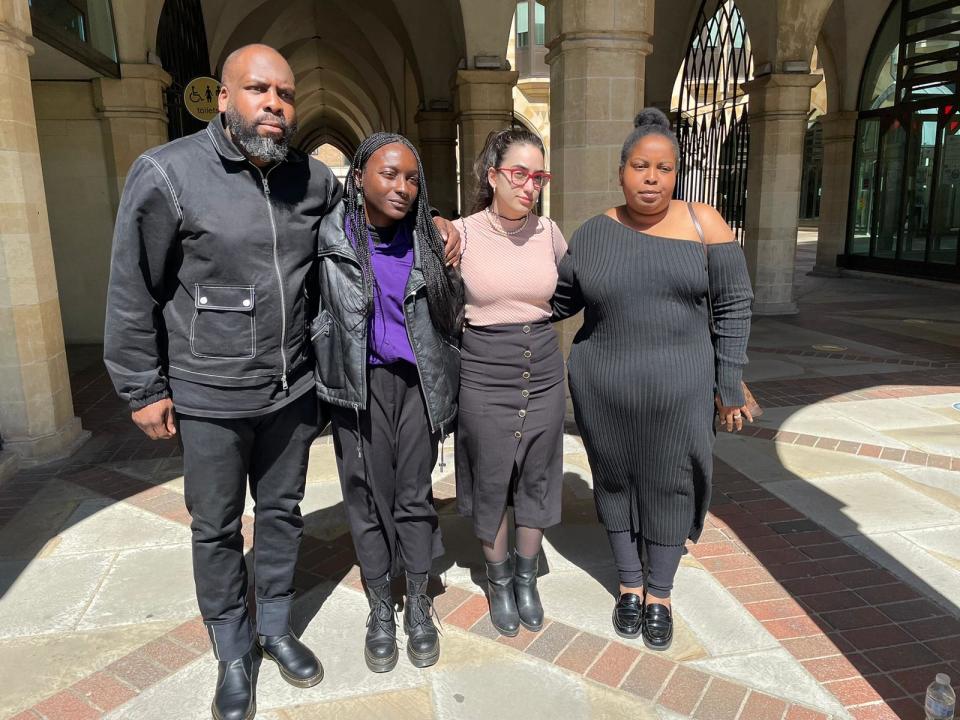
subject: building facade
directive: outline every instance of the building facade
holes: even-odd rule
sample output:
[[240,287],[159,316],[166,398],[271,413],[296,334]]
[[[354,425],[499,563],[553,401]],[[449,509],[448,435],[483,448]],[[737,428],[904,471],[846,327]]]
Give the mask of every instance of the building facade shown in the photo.
[[[251,41],[271,44],[287,57],[297,77],[300,129],[296,144],[309,152],[328,144],[349,158],[363,137],[378,129],[403,132],[421,148],[434,204],[450,216],[466,206],[475,182],[467,172],[490,131],[521,121],[542,135],[549,147],[549,213],[569,235],[586,219],[623,199],[617,183],[618,152],[636,111],[647,104],[674,111],[679,75],[701,17],[713,17],[721,7],[734,6],[748,35],[752,68],[725,90],[748,96],[741,113],[749,123],[749,144],[735,155],[742,162],[743,238],[760,315],[797,312],[793,286],[795,245],[802,197],[810,198],[807,155],[817,160],[819,237],[816,273],[838,274],[841,267],[957,278],[956,135],[956,22],[960,22],[960,3],[932,0],[528,0],[408,0],[0,0],[0,170],[7,190],[0,213],[0,432],[4,455],[28,464],[67,455],[84,437],[72,405],[64,345],[101,342],[112,226],[128,167],[142,151],[198,126],[182,112],[191,79],[217,75],[228,52]],[[721,42],[709,31],[702,39],[701,57],[722,57]],[[811,109],[818,106],[820,153],[810,153]]]

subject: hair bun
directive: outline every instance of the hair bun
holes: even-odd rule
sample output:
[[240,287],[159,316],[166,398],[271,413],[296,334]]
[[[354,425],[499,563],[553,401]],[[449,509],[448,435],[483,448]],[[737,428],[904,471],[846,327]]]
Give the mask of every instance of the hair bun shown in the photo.
[[637,128],[648,126],[657,126],[669,131],[671,127],[670,121],[667,117],[660,109],[653,107],[649,107],[642,110],[634,119],[634,127]]

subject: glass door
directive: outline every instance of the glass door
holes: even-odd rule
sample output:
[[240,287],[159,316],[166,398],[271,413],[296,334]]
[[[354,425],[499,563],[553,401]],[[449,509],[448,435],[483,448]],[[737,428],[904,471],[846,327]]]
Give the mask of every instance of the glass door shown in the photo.
[[933,190],[934,164],[939,122],[936,108],[927,108],[914,113],[911,119],[909,135],[909,156],[907,164],[905,209],[904,214],[904,229],[899,257],[902,259],[923,262],[926,256],[927,241],[930,230],[931,210],[931,198]]
[[852,255],[869,255],[874,222],[874,185],[879,147],[879,133],[880,121],[876,118],[859,120],[857,135],[857,159],[854,170],[854,183],[852,191],[851,234],[848,251]]
[[901,222],[901,205],[906,163],[907,132],[897,115],[882,118],[883,132],[881,140],[881,152],[877,175],[877,229],[874,239],[873,256],[881,258],[895,258],[898,250]]
[[932,229],[928,260],[932,263],[954,265],[958,264],[958,234],[960,234],[960,114],[955,110],[943,114],[940,131],[941,144],[935,196],[933,202],[931,225]]

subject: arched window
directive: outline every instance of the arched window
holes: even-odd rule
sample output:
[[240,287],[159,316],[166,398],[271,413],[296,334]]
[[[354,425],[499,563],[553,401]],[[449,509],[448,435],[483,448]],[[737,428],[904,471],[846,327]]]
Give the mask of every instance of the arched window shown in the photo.
[[743,83],[753,77],[753,64],[747,28],[734,0],[702,0],[686,54],[675,84],[672,107],[681,154],[675,195],[679,199],[705,202],[717,207],[742,241],[746,196],[747,159],[749,142],[747,107],[748,99],[742,88]]
[[960,141],[957,106],[960,83],[960,5],[926,0],[893,0],[877,32],[862,74],[846,251],[841,263],[847,267],[960,280],[957,239],[960,234]]
[[886,16],[879,29],[864,70],[860,93],[860,110],[873,110],[881,108],[891,107],[895,104],[898,65],[901,16],[901,3],[897,1]]
[[328,166],[341,183],[345,182],[346,177],[349,169],[350,159],[339,147],[329,142],[325,142],[313,150],[310,155],[323,162]]

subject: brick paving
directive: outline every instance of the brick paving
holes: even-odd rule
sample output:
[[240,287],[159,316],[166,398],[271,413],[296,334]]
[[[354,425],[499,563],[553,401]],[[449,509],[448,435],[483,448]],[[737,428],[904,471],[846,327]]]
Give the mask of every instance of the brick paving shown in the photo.
[[[960,677],[960,623],[955,606],[940,605],[735,468],[716,460],[713,503],[700,543],[688,546],[691,556],[856,720],[922,718],[921,701],[927,684],[938,670]],[[689,717],[711,720],[826,720],[825,712],[647,650],[639,643],[611,640],[552,617],[538,634],[524,630],[515,638],[501,638],[490,624],[484,595],[454,584],[442,589],[433,581],[436,611],[442,622],[478,642],[492,642],[508,651],[563,669],[593,683]],[[848,314],[870,310],[873,303],[839,303],[826,314],[807,309],[782,324],[824,332],[904,355],[896,358],[862,352],[825,352],[798,345],[751,350],[761,355],[898,366],[891,372],[765,380],[749,383],[763,405],[769,408],[960,394],[960,364],[956,347],[854,324]],[[165,462],[179,453],[175,442],[151,443],[130,425],[126,410],[117,403],[97,363],[72,376],[76,411],[96,436],[71,459],[57,465],[24,470],[0,487],[0,529],[14,520],[23,507],[43,494],[49,482],[66,482],[182,525],[190,524],[180,493],[102,466],[130,460]],[[177,625],[13,716],[13,720],[79,720],[104,717],[195,661],[210,662],[208,637],[198,617]],[[890,461],[905,465],[960,473],[960,457],[853,441],[849,439],[751,426],[745,435],[781,447],[813,448],[841,456]],[[362,591],[349,536],[344,534],[325,540],[305,535],[296,577],[301,592],[330,581]],[[438,504],[450,503],[456,488],[447,478],[434,485]]]
[[[918,702],[934,670],[960,661],[960,621],[820,527],[810,528],[810,521],[729,466],[717,460],[714,483],[715,496],[704,535],[712,541],[690,546],[691,554],[742,602],[745,608],[857,718],[891,717]],[[698,718],[756,720],[769,717],[827,717],[811,710],[643,650],[550,620],[539,634],[524,630],[515,638],[497,638],[497,642],[595,681],[646,698],[676,712]],[[208,651],[207,636],[198,618],[179,626],[70,687],[33,706],[23,717],[55,719],[99,718]],[[109,470],[86,468],[60,477],[166,518],[188,523],[172,506],[183,499],[178,493]],[[305,590],[325,580],[346,580],[359,589],[349,535],[327,543],[305,536],[298,576]],[[485,597],[452,586],[437,596],[436,608],[443,623],[486,637],[490,635]],[[14,480],[4,491],[19,492],[37,481]],[[797,532],[783,521],[796,518],[806,522]],[[848,561],[838,565],[827,565],[832,560]]]

